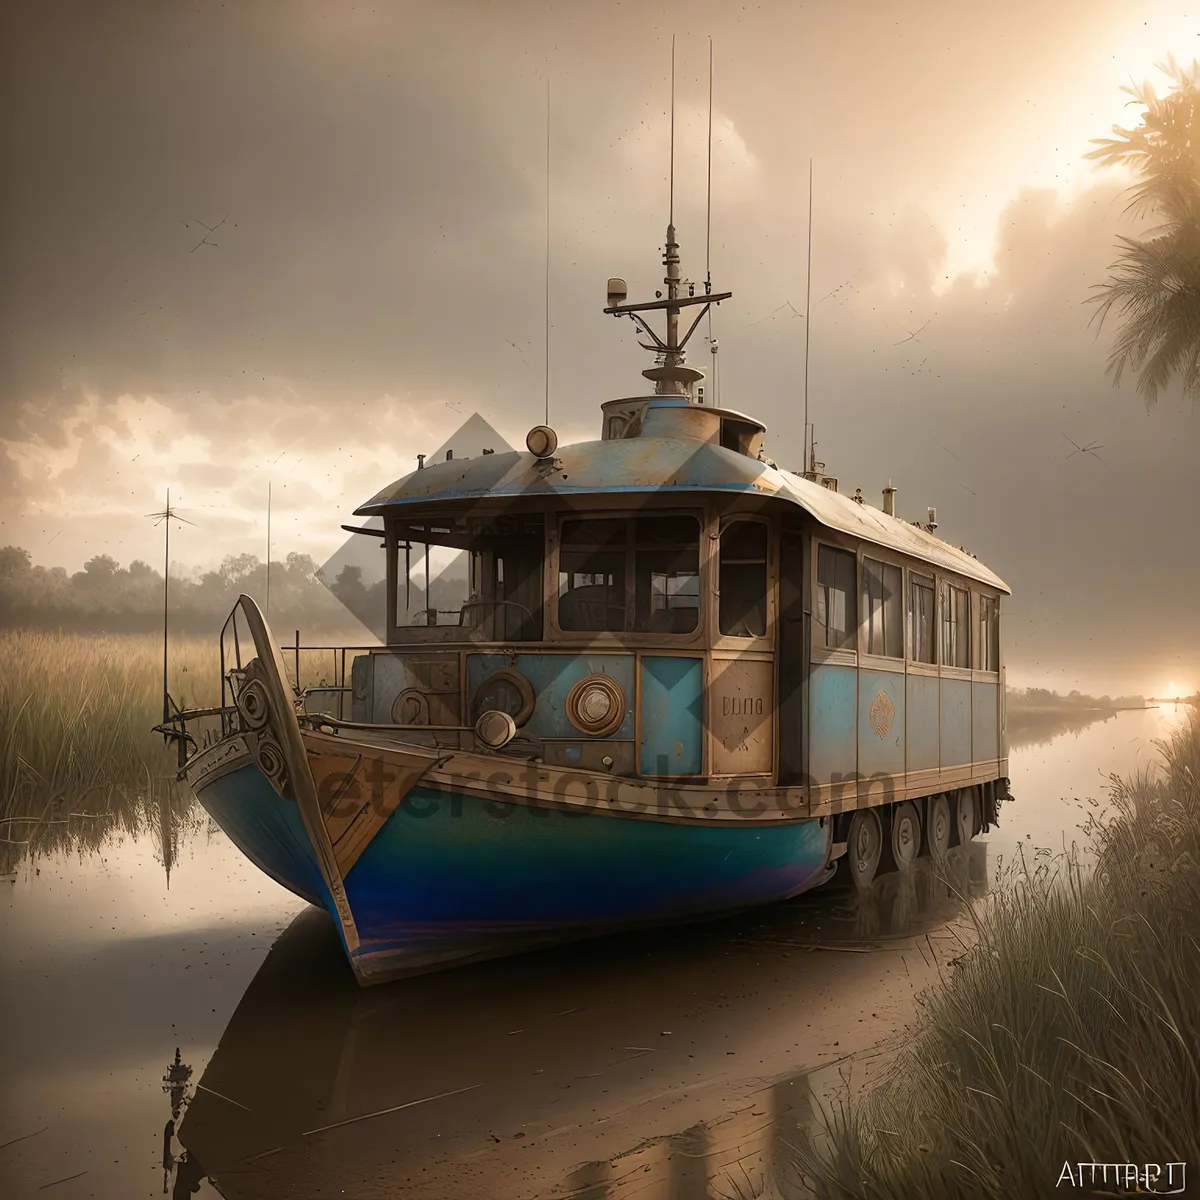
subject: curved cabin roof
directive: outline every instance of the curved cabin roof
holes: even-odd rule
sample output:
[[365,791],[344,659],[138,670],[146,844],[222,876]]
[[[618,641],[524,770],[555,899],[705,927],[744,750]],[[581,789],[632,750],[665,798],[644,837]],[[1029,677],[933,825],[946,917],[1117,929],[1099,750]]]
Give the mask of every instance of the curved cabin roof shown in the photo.
[[403,477],[355,511],[358,516],[399,516],[405,507],[500,498],[563,498],[587,495],[621,495],[720,492],[775,498],[796,505],[829,529],[908,555],[1011,594],[1007,585],[979,561],[915,525],[833,491],[798,475],[712,443],[685,437],[643,436],[578,443],[558,448],[553,460],[537,460],[531,453],[513,452],[432,464]]

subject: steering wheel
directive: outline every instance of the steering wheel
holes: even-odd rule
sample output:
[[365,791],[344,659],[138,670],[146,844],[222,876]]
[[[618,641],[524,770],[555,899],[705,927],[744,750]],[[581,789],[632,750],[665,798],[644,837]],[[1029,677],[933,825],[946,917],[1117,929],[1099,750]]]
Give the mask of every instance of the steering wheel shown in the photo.
[[464,618],[468,609],[481,608],[495,608],[500,606],[514,608],[520,613],[523,621],[533,621],[533,614],[526,606],[517,602],[506,600],[471,600],[464,603],[460,611],[460,627],[466,624]]

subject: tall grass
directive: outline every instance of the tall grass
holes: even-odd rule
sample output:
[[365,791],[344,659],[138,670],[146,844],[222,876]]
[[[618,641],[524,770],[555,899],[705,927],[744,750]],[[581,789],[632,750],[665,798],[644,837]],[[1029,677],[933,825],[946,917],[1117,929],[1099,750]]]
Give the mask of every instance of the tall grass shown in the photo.
[[1056,1183],[1064,1162],[1200,1163],[1200,714],[1160,745],[1162,769],[1127,781],[1112,779],[1113,815],[1089,831],[1097,854],[1095,869],[1087,870],[1071,855],[1025,862],[977,918],[976,943],[943,987],[931,993],[914,1028],[906,1031],[885,1081],[861,1099],[844,1102],[828,1115],[825,1137],[800,1149],[801,1167],[818,1196],[878,1200],[920,1197],[1035,1196],[1062,1194]]
[[[162,640],[154,634],[95,635],[0,629],[0,873],[7,872],[26,855],[57,850],[68,844],[94,848],[115,828],[131,834],[152,833],[166,861],[173,852],[172,831],[185,822],[193,800],[185,787],[176,786],[177,751],[150,730],[162,720]],[[172,698],[181,708],[207,708],[220,704],[220,649],[216,638],[171,640],[167,677]],[[300,654],[301,682],[307,686],[336,683],[341,657],[332,651],[306,650]],[[295,658],[289,649],[283,656],[289,682],[294,682]],[[337,702],[327,695],[314,699],[327,707]]]
[[[1,864],[8,870],[27,853],[54,850],[69,842],[95,846],[116,826],[134,834],[148,828],[163,837],[163,855],[170,856],[172,841],[168,833],[191,806],[186,792],[173,786],[176,757],[150,729],[162,720],[162,642],[152,635],[96,636],[0,630],[0,851]],[[219,659],[215,642],[180,641],[172,644],[168,675],[173,697],[184,706],[207,706],[219,700]]]

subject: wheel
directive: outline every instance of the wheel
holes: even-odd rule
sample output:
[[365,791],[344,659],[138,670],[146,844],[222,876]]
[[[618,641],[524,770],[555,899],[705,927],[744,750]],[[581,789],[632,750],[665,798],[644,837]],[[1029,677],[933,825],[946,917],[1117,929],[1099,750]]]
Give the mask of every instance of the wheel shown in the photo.
[[921,845],[921,828],[919,815],[916,806],[906,800],[894,806],[889,824],[890,828],[890,846],[892,862],[898,871],[907,871],[911,869],[919,853]]
[[976,793],[974,788],[964,788],[959,791],[956,804],[956,823],[957,841],[959,845],[965,845],[973,838],[976,828],[977,814]]
[[877,811],[873,809],[861,809],[855,812],[851,822],[847,840],[847,866],[851,880],[858,889],[869,888],[877,872],[883,845],[881,824]]
[[950,845],[952,826],[949,798],[944,794],[940,794],[930,798],[928,802],[928,813],[925,833],[926,839],[926,851],[932,858],[939,859],[944,858]]

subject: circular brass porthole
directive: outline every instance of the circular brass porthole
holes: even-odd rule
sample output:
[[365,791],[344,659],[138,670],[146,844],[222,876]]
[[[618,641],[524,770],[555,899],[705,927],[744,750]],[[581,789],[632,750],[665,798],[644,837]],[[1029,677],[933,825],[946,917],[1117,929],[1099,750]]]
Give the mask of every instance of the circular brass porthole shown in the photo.
[[566,713],[572,724],[582,732],[595,736],[604,736],[615,732],[624,721],[626,706],[625,696],[620,686],[608,676],[603,674],[592,674],[581,679],[571,688],[566,701]]
[[472,698],[472,714],[477,721],[484,712],[491,710],[507,713],[518,727],[524,725],[533,714],[535,699],[533,687],[524,675],[513,669],[500,669],[486,676]]

